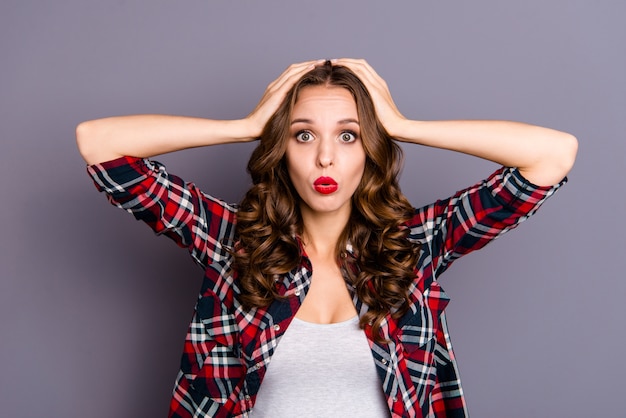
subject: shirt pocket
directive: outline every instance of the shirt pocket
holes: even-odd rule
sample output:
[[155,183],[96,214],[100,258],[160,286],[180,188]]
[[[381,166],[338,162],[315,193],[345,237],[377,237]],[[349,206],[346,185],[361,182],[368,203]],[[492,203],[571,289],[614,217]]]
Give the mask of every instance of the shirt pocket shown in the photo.
[[209,293],[205,293],[198,302],[196,309],[199,321],[204,326],[199,331],[207,334],[216,344],[233,348],[236,352],[237,344],[236,343],[239,332],[237,323],[235,319],[235,315],[227,310],[216,295]]
[[411,353],[424,346],[435,337],[436,333],[430,311],[427,309],[420,309],[417,313],[413,314],[400,329],[398,339],[407,353]]
[[449,300],[435,281],[426,290],[415,305],[416,309],[412,309],[398,321],[399,331],[397,337],[397,341],[402,348],[400,366],[406,368],[414,385],[420,404],[424,402],[430,395],[437,381],[437,366],[435,358],[435,349],[438,345],[437,336],[441,322],[440,317]]
[[410,309],[398,322],[399,331],[398,336],[398,340],[403,346],[405,351],[410,353],[419,348],[426,346],[428,342],[434,339],[440,326],[440,317],[449,299],[437,282],[432,282],[414,305],[416,309]]
[[[193,380],[192,385],[196,391],[221,403],[225,403],[230,395],[241,387],[242,381],[245,377],[245,368],[240,355],[239,331],[235,316],[226,309],[215,294],[205,294],[198,302],[196,310],[198,320],[198,324],[192,324],[190,333],[198,333],[197,341],[204,340],[204,344],[194,343],[194,349],[196,356],[202,359],[198,372]],[[191,335],[191,341],[187,341],[193,343],[194,339]]]

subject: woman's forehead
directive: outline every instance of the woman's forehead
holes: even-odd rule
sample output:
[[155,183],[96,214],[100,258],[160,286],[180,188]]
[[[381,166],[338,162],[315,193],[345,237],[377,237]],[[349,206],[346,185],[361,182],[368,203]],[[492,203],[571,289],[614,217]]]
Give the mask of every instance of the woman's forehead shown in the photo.
[[297,101],[295,103],[292,116],[296,117],[301,113],[305,113],[321,111],[341,111],[345,117],[347,112],[356,118],[357,113],[356,103],[351,93],[346,89],[342,87],[330,86],[307,86],[299,92]]

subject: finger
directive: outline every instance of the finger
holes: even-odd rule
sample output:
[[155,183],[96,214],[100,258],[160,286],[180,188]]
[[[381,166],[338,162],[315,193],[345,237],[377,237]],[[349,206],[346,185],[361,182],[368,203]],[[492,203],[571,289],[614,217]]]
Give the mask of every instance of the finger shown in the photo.
[[354,59],[344,58],[336,60],[337,64],[346,66],[356,72],[362,75],[367,77],[369,80],[378,82],[382,84],[385,83],[383,78],[379,75],[367,61],[363,59]]
[[315,66],[320,64],[324,62],[324,60],[313,60],[311,61],[307,61],[290,65],[284,72],[268,86],[268,89],[279,89],[287,80],[292,79],[296,75],[300,75],[300,76],[314,68]]
[[364,68],[370,70],[374,72],[372,67],[368,64],[366,60],[362,59],[344,58],[338,58],[340,59],[335,59],[331,61],[333,64],[346,66],[356,68]]
[[257,114],[263,117],[269,117],[269,114],[273,113],[284,98],[286,94],[301,77],[316,66],[324,62],[324,60],[315,60],[290,65],[282,74],[267,87],[263,96],[251,114]]
[[345,65],[358,75],[364,77],[373,84],[378,84],[386,86],[385,80],[375,71],[371,65],[364,60],[360,59],[341,59],[337,61],[341,65]]
[[386,82],[365,60],[359,59],[339,59],[332,63],[342,65],[350,69],[363,83],[371,95],[376,109],[381,115],[390,111],[395,114],[399,112],[394,102],[390,91]]
[[388,87],[385,81],[374,71],[372,67],[363,60],[341,59],[336,61],[338,65],[343,65],[350,69],[363,83],[375,101],[379,100],[390,101],[392,100]]
[[366,61],[362,59],[355,59],[343,58],[332,61],[335,64],[344,66],[352,70],[367,86],[386,89],[386,83]]

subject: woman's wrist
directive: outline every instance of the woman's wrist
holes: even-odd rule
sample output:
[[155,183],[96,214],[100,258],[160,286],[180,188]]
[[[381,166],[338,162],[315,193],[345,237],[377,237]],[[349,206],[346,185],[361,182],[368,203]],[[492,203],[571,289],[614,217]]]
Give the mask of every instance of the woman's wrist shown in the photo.
[[421,121],[410,120],[405,118],[398,118],[386,131],[395,139],[399,141],[417,144],[422,144],[422,136],[420,133],[425,122]]
[[257,140],[260,136],[265,125],[259,124],[256,120],[248,117],[242,119],[229,121],[233,127],[233,134],[238,142],[248,142],[252,141]]

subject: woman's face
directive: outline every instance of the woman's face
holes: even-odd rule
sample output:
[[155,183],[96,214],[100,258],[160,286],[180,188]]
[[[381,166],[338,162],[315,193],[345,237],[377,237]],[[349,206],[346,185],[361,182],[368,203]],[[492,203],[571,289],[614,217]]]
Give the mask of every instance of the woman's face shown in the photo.
[[360,135],[360,126],[355,102],[350,92],[342,87],[312,86],[303,88],[293,109],[286,152],[287,168],[292,182],[301,199],[301,211],[304,217],[307,213],[316,214],[337,212],[349,216],[351,198],[359,184],[364,172],[366,157]]

